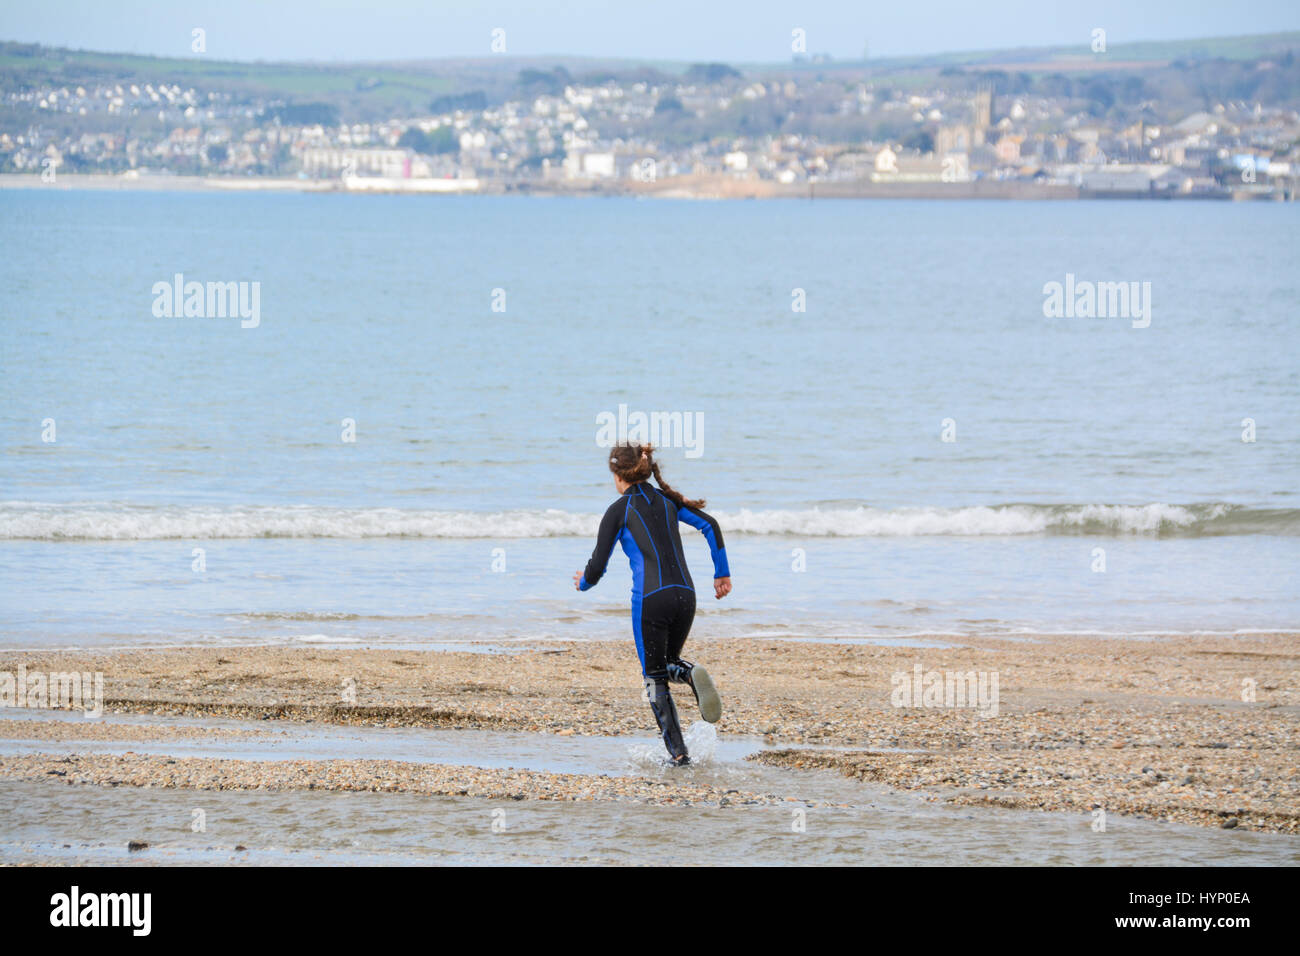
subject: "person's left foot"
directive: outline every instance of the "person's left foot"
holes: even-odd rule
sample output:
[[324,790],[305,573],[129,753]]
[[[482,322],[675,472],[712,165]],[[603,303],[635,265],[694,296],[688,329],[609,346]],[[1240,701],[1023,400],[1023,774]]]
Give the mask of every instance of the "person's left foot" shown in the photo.
[[720,718],[722,709],[720,697],[712,680],[708,673],[702,666],[682,660],[668,664],[668,680],[687,684],[694,692],[702,719],[710,723],[716,723]]

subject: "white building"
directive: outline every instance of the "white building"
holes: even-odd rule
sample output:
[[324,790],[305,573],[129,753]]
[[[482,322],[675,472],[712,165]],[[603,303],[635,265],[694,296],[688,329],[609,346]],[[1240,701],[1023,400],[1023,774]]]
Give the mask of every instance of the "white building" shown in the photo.
[[418,178],[430,176],[432,172],[427,162],[408,149],[317,147],[308,147],[302,151],[301,159],[304,171],[310,175],[327,176],[343,174],[392,178]]
[[733,172],[744,172],[748,170],[749,166],[749,159],[748,154],[742,151],[733,151],[725,154],[723,158],[724,165],[727,170]]
[[569,178],[613,178],[616,173],[615,153],[604,151],[594,151],[579,153],[568,152],[564,161],[565,174]]

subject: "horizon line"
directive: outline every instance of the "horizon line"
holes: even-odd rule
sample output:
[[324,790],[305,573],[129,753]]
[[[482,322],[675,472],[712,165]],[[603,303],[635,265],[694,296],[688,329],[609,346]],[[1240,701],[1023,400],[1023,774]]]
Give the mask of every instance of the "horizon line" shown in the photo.
[[[516,54],[502,53],[452,54],[421,58],[365,59],[352,60],[211,58],[206,54],[172,55],[58,46],[34,41],[0,38],[0,42],[69,53],[127,57],[163,61],[226,63],[250,66],[337,67],[396,67],[423,64],[470,62],[476,63],[549,60],[616,62],[638,65],[671,64],[687,67],[698,64],[717,63],[750,69],[799,67],[866,66],[877,64],[897,64],[956,56],[986,56],[1038,51],[1055,52],[1073,49],[1075,45],[1051,44],[952,50],[894,55],[863,59],[837,59],[829,54],[806,54],[805,60],[739,60],[677,59],[672,57],[561,53]],[[1077,44],[1081,57],[1094,58],[1130,47],[1212,41],[1266,39],[1292,40],[1300,44],[1299,29],[1260,33],[1228,34],[1161,39],[1138,39],[1109,44],[1106,54],[1094,54],[1085,43]],[[827,61],[815,62],[813,56],[828,56]]]

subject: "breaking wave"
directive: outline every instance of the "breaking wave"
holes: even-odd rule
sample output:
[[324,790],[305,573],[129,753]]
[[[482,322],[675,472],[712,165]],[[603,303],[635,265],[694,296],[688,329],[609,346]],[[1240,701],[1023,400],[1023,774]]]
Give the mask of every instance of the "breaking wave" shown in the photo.
[[[592,537],[596,532],[599,516],[551,509],[480,512],[376,508],[346,509],[311,506],[278,506],[213,508],[182,506],[82,505],[0,502],[0,539],[55,540],[122,540],[296,538],[507,538]],[[1211,536],[1260,534],[1300,535],[1300,510],[1251,508],[1223,503],[1185,504],[1156,503],[1140,505],[1095,504],[1061,505],[1018,504],[958,507],[870,508],[714,511],[727,534],[808,537],[880,537],[1065,535]]]

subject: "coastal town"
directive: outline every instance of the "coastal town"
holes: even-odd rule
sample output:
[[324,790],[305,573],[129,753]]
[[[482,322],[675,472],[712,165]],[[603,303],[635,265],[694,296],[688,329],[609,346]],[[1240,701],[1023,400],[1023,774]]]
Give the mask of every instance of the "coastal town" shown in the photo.
[[[73,173],[160,184],[178,176],[229,187],[441,192],[623,193],[687,197],[872,196],[1292,199],[1300,166],[1300,113],[1293,102],[1226,97],[1196,104],[1170,103],[1153,96],[1121,103],[1134,84],[992,71],[946,70],[907,85],[815,68],[743,72],[724,64],[695,64],[674,76],[649,68],[577,76],[564,68],[519,70],[510,88],[497,96],[473,89],[434,98],[420,114],[359,121],[329,102],[291,102],[188,83],[103,81],[72,84],[6,85],[0,131],[0,172],[41,177],[47,184]],[[1257,73],[1295,73],[1290,51],[1239,67]]]

